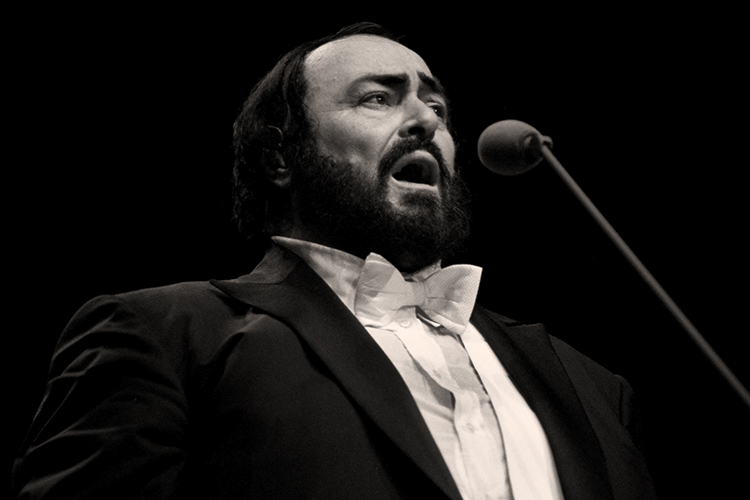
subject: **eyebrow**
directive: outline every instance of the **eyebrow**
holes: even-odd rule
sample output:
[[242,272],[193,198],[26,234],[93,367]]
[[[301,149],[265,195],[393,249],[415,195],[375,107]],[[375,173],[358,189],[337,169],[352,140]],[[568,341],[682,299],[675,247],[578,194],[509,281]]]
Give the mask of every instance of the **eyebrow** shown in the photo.
[[[390,74],[384,74],[374,73],[368,74],[356,79],[353,83],[355,85],[362,82],[371,81],[392,88],[403,88],[409,83],[409,77],[406,73]],[[418,76],[421,84],[431,92],[436,94],[447,102],[447,93],[443,85],[434,77],[422,72],[418,72]]]
[[447,93],[444,86],[440,83],[438,79],[422,72],[418,72],[418,75],[422,84],[428,88],[432,92],[438,95],[447,101]]

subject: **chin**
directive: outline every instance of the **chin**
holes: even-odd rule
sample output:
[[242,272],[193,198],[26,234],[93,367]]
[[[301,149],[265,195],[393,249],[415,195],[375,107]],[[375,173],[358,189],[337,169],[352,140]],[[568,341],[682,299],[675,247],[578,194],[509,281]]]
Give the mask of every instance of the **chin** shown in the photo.
[[427,215],[439,216],[441,209],[441,197],[435,193],[429,192],[411,192],[402,194],[390,202],[391,206],[394,210],[403,214],[411,212],[415,212]]

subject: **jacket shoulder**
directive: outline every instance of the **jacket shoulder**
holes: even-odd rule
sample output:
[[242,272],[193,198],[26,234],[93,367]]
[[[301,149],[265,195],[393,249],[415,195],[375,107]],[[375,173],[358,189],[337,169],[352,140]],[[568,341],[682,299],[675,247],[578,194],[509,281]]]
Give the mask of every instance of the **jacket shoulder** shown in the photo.
[[167,313],[171,311],[182,309],[196,310],[213,309],[217,303],[224,303],[227,296],[208,281],[195,281],[172,284],[164,286],[142,289],[114,295],[97,297],[92,301],[112,301],[126,304],[140,311],[147,312],[156,312]]
[[79,356],[81,351],[104,348],[109,349],[138,349],[144,352],[159,352],[162,359],[181,365],[190,357],[211,357],[247,320],[249,306],[228,296],[209,282],[185,282],[170,285],[144,289],[118,294],[97,296],[85,303],[70,320],[59,339],[53,360],[53,367],[63,367],[72,361],[71,356]]
[[66,330],[76,326],[81,319],[93,316],[102,319],[106,318],[118,320],[123,320],[128,317],[148,324],[179,321],[179,319],[187,317],[194,318],[205,316],[221,317],[231,313],[232,305],[237,306],[224,293],[208,282],[185,282],[163,286],[149,288],[117,294],[97,296],[88,301],[78,310],[69,323]]

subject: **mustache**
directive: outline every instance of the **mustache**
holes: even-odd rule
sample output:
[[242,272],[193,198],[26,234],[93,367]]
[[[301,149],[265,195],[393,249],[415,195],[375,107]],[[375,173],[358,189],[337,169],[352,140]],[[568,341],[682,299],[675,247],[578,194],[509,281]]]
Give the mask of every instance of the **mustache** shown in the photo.
[[381,180],[386,178],[394,165],[400,158],[407,154],[420,150],[425,151],[432,155],[437,161],[440,173],[440,183],[446,183],[450,177],[450,173],[448,169],[443,155],[439,147],[433,141],[423,141],[414,137],[403,139],[393,145],[382,158],[379,164],[379,175]]

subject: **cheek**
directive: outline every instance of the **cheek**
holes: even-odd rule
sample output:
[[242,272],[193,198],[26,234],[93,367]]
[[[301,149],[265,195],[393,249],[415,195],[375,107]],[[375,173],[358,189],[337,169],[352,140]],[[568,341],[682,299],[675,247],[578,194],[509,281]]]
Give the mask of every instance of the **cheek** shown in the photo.
[[455,152],[456,154],[455,144],[450,134],[446,132],[444,135],[442,134],[436,138],[436,142],[442,153],[446,165],[451,173],[452,174],[455,170]]
[[325,122],[321,122],[317,131],[317,142],[321,152],[329,155],[338,160],[354,163],[377,161],[377,156],[380,146],[377,131],[372,129],[370,124],[366,126],[346,121],[333,120]]

